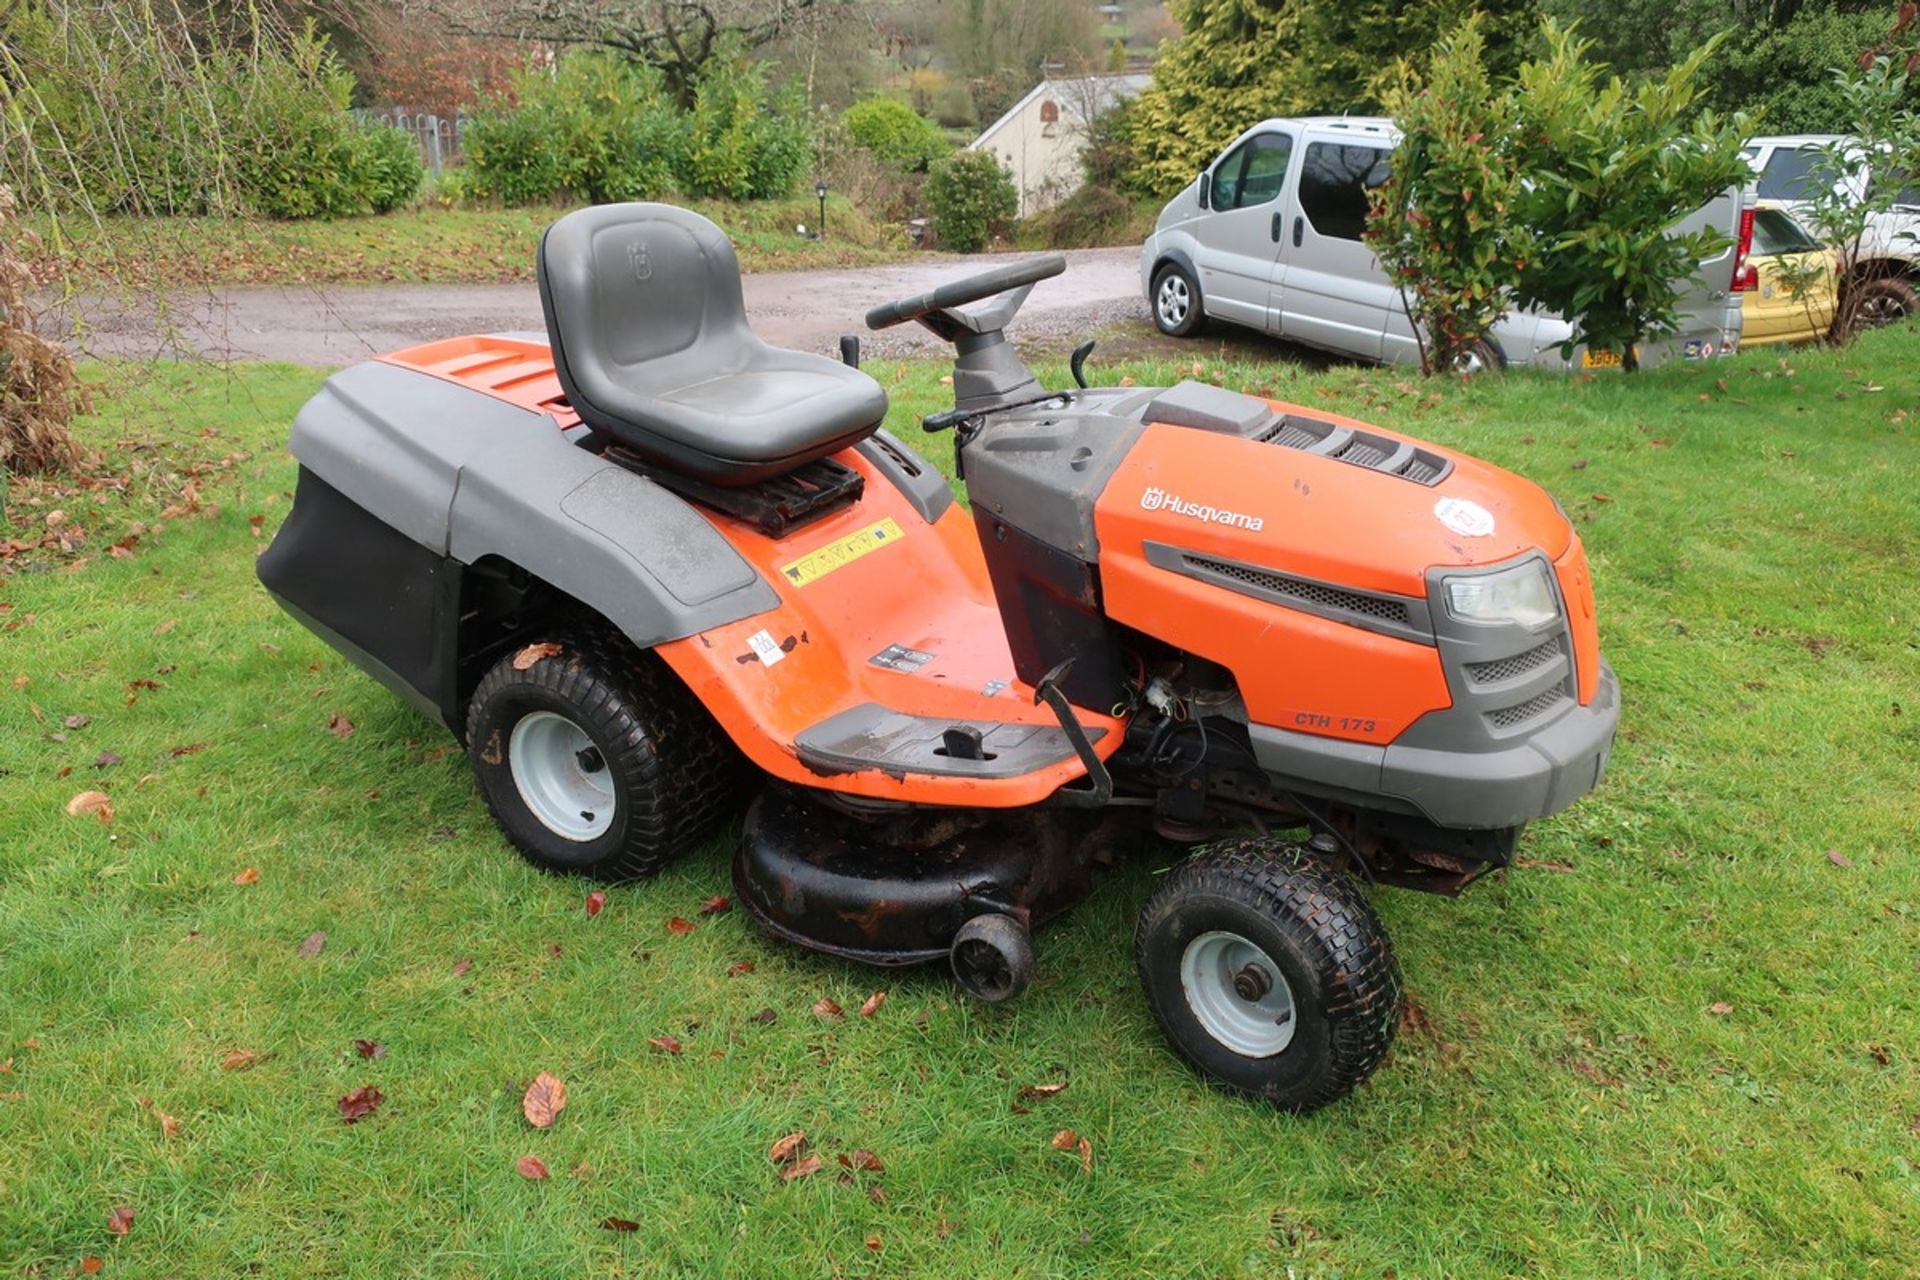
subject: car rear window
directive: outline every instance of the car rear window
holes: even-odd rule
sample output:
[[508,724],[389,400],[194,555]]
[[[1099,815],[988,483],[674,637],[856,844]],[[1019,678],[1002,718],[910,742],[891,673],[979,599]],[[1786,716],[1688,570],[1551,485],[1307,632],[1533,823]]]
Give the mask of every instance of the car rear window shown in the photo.
[[1819,242],[1799,223],[1784,211],[1775,209],[1760,209],[1755,213],[1751,253],[1757,256],[1811,252],[1820,248]]
[[1368,189],[1385,183],[1390,175],[1388,150],[1376,146],[1315,142],[1305,148],[1299,188],[1300,207],[1318,234],[1357,241],[1363,238],[1369,211]]
[[1763,199],[1810,200],[1819,193],[1823,174],[1827,167],[1827,158],[1814,148],[1778,147],[1769,157],[1758,181],[1758,193]]

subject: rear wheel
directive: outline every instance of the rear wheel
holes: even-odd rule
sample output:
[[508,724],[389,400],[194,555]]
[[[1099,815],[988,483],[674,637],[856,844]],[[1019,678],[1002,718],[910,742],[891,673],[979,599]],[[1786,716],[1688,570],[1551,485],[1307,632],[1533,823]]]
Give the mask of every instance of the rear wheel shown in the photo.
[[1847,303],[1854,333],[1899,322],[1915,314],[1920,308],[1920,295],[1911,281],[1895,276],[1884,276],[1858,282],[1851,287],[1851,298]]
[[1177,1051],[1213,1082],[1295,1112],[1312,1111],[1339,1099],[1361,1084],[1382,1061],[1397,1025],[1401,1001],[1398,971],[1384,930],[1361,890],[1349,877],[1311,859],[1296,847],[1265,837],[1245,837],[1215,843],[1169,872],[1141,912],[1135,942],[1141,977],[1156,1019]]
[[1160,331],[1171,336],[1182,337],[1191,336],[1201,328],[1205,319],[1198,283],[1184,267],[1177,263],[1168,262],[1155,273],[1152,286],[1152,307],[1155,322]]
[[728,802],[737,764],[717,728],[673,677],[619,639],[593,632],[561,637],[558,651],[516,670],[516,655],[504,656],[482,679],[468,707],[469,760],[494,818],[511,843],[532,863],[548,870],[627,880],[653,874],[706,833]]

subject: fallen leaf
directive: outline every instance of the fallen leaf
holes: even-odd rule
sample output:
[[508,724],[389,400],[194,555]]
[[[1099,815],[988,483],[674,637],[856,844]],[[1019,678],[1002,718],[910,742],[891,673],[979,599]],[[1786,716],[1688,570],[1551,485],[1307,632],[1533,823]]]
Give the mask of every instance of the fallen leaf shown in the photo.
[[527,671],[543,659],[558,656],[563,652],[562,645],[550,642],[541,642],[526,646],[517,652],[512,660],[512,668],[517,671]]
[[1562,863],[1546,861],[1540,861],[1527,858],[1520,858],[1515,860],[1515,866],[1524,869],[1532,869],[1561,874],[1571,874],[1575,872],[1575,868],[1571,865]]
[[751,1016],[749,1020],[760,1025],[771,1025],[777,1021],[778,1014],[771,1006],[765,1007],[756,1014]]
[[113,1208],[109,1213],[107,1223],[109,1230],[115,1235],[124,1237],[128,1235],[135,1218],[135,1210],[129,1206],[121,1205]]
[[82,1274],[96,1274],[102,1270],[104,1264],[102,1259],[94,1255],[85,1255],[80,1262],[80,1270]]
[[65,716],[62,722],[67,729],[81,729],[90,723],[90,717],[84,714],[74,714]]
[[837,1160],[843,1167],[854,1170],[880,1173],[885,1171],[885,1165],[874,1153],[865,1149],[856,1149],[850,1153],[843,1153],[837,1156]]
[[700,916],[711,916],[728,912],[732,906],[731,900],[724,896],[716,896],[710,898],[703,903],[699,910]]
[[1078,1139],[1076,1132],[1071,1127],[1057,1132],[1051,1140],[1051,1145],[1054,1149],[1062,1151],[1069,1151],[1073,1149]]
[[795,1162],[782,1171],[782,1180],[788,1182],[817,1173],[822,1167],[822,1159],[816,1154],[811,1154]]
[[1068,1082],[1060,1082],[1034,1085],[1027,1085],[1020,1088],[1018,1096],[1024,1099],[1043,1099],[1055,1096],[1064,1091],[1068,1086]]
[[805,1146],[807,1140],[804,1131],[796,1131],[777,1140],[771,1147],[768,1154],[770,1161],[776,1164],[784,1164],[796,1159]]
[[741,976],[753,972],[755,967],[751,961],[741,961],[729,966],[726,972],[728,976]]
[[1852,868],[1855,864],[1850,858],[1836,849],[1829,849],[1826,855],[1829,861],[1835,866],[1845,868]]
[[860,1017],[867,1018],[873,1017],[885,1002],[888,994],[885,990],[875,991],[859,1008]]
[[829,998],[823,998],[812,1005],[812,1011],[816,1017],[828,1020],[840,1020],[845,1016],[842,1009],[836,1002]]
[[1730,1014],[1733,1010],[1733,1006],[1727,1001],[1716,1001],[1709,1006],[1707,1011],[1712,1015],[1723,1016]]
[[298,953],[303,957],[310,958],[316,956],[324,949],[327,940],[325,932],[315,931],[302,941],[298,948]]
[[523,1098],[523,1113],[530,1124],[537,1128],[547,1128],[552,1126],[567,1102],[566,1088],[561,1080],[544,1071],[539,1073],[528,1087]]
[[123,762],[122,757],[110,750],[102,750],[95,758],[92,763],[97,770],[116,766]]
[[162,1129],[163,1137],[170,1139],[177,1137],[180,1130],[180,1124],[176,1118],[148,1102],[146,1105]]
[[1091,1176],[1093,1167],[1093,1154],[1090,1140],[1083,1136],[1079,1140],[1077,1144],[1083,1175]]
[[249,866],[234,876],[232,882],[236,885],[250,885],[258,882],[260,878],[260,873],[257,868]]
[[1609,503],[1613,501],[1612,496],[1602,493],[1594,493],[1591,496],[1594,501],[1602,503]]
[[78,792],[66,803],[65,810],[69,816],[79,816],[94,815],[102,822],[110,822],[115,814],[111,799],[106,793],[92,790]]
[[202,742],[175,746],[169,749],[169,756],[176,758],[199,753],[205,750],[208,744]]
[[683,1045],[676,1037],[670,1034],[664,1034],[659,1036],[649,1038],[647,1043],[671,1055],[678,1056],[683,1052]]
[[693,923],[681,917],[675,916],[668,921],[666,927],[670,933],[683,935],[693,932],[696,927]]
[[469,972],[473,966],[473,961],[469,958],[464,958],[455,962],[452,968],[452,973],[456,976],[463,976]]
[[343,739],[350,737],[356,730],[355,725],[343,713],[335,712],[328,718],[327,729],[337,737]]
[[883,1248],[883,1244],[880,1238],[876,1235],[869,1235],[865,1241],[865,1247],[871,1251],[876,1253],[881,1252]]
[[156,625],[152,630],[152,634],[157,636],[169,633],[177,626],[178,619],[168,619]]
[[222,1061],[220,1066],[223,1071],[235,1071],[248,1069],[259,1060],[259,1055],[255,1051],[243,1049],[236,1049],[228,1054]]
[[634,1221],[617,1217],[607,1217],[601,1221],[599,1225],[601,1229],[615,1232],[636,1232],[639,1228],[639,1224]]
[[362,1086],[341,1097],[337,1105],[343,1121],[349,1124],[355,1123],[373,1113],[384,1100],[384,1095],[374,1086]]
[[530,1180],[540,1180],[549,1178],[549,1171],[546,1165],[535,1155],[530,1154],[520,1157],[516,1164],[516,1170],[521,1176]]
[[356,1039],[353,1043],[356,1051],[361,1058],[377,1060],[385,1056],[388,1047],[384,1044],[366,1039]]
[[598,889],[588,893],[585,900],[585,908],[588,918],[596,917],[604,908],[606,901],[606,894]]

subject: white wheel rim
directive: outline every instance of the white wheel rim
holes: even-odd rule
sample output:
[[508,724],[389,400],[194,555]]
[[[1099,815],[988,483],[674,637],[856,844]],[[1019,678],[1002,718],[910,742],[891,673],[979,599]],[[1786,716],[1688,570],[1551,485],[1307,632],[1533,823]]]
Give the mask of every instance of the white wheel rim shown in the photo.
[[611,829],[616,803],[611,773],[589,735],[569,719],[547,710],[528,714],[514,726],[507,746],[511,776],[522,802],[538,821],[560,837],[579,842],[591,841]]
[[1158,293],[1157,306],[1161,320],[1169,327],[1176,327],[1185,321],[1190,305],[1190,295],[1185,280],[1177,275],[1170,275],[1163,280]]
[[1183,993],[1196,1019],[1211,1037],[1235,1053],[1251,1058],[1268,1058],[1285,1051],[1293,1038],[1296,1024],[1294,1000],[1281,969],[1261,947],[1236,933],[1216,931],[1199,935],[1186,946],[1179,966]]

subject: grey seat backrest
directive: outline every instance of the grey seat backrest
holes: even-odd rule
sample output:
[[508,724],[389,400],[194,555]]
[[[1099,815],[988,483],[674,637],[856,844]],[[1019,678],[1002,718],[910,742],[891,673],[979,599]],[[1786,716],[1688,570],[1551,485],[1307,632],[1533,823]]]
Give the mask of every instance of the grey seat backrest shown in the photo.
[[885,394],[871,378],[834,360],[768,346],[747,325],[737,258],[724,232],[703,216],[665,204],[627,203],[581,209],[556,220],[543,236],[537,262],[542,300],[559,379],[573,406],[590,425],[646,458],[715,484],[748,484],[845,447],[874,430],[886,412]]

